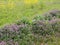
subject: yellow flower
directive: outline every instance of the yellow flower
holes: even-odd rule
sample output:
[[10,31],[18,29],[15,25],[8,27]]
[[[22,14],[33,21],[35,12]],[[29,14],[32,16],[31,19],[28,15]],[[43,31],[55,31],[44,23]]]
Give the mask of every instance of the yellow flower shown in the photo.
[[24,0],[24,3],[27,4],[34,4],[38,3],[38,0]]
[[1,2],[0,4],[0,8],[4,8],[5,6],[5,4]]
[[6,2],[6,3],[1,1],[0,4],[0,8],[6,8],[6,7],[10,9],[13,9],[15,7],[15,3],[11,1]]
[[11,9],[15,7],[15,3],[11,2],[8,2],[8,4],[6,6]]

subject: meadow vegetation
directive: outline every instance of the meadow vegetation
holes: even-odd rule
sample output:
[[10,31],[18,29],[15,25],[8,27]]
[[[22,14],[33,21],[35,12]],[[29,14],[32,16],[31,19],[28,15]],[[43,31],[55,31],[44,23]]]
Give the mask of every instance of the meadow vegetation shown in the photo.
[[29,20],[25,19],[23,19],[13,24],[7,25],[0,29],[0,37],[1,35],[0,40],[1,42],[0,43],[4,45],[4,44],[7,45],[60,45],[60,11],[58,10],[52,10],[51,12],[47,13],[42,16],[38,16],[34,17],[34,18],[30,24]]
[[24,18],[24,17],[28,19],[29,19],[30,23],[31,21],[36,15],[40,15],[45,14],[43,13],[50,11],[48,10],[56,9],[60,10],[60,7],[59,0],[55,1],[57,0],[44,0],[46,1],[38,0],[33,0],[35,1],[29,0],[0,0],[0,28],[1,26],[11,23],[9,24],[16,22],[18,20],[20,20]]
[[38,0],[0,0],[0,45],[60,45],[60,5],[59,0],[44,0],[46,1]]

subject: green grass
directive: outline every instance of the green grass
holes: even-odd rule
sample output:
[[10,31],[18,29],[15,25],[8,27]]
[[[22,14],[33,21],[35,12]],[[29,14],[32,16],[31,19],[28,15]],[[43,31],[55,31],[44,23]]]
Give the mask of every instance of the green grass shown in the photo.
[[[45,1],[40,0],[38,4],[33,4],[33,5],[26,5],[23,3],[23,0],[20,0],[20,1],[19,0],[13,0],[14,3],[15,5],[15,7],[12,8],[12,9],[8,7],[5,5],[5,7],[2,8],[0,5],[0,28],[2,26],[10,23],[13,23],[16,22],[16,21],[21,19],[24,18],[24,17],[31,21],[36,15],[41,15],[44,14],[45,12],[48,12],[49,10],[52,10],[52,9],[60,9],[60,4],[56,2],[59,2],[59,0],[45,0]],[[6,0],[5,3],[8,3],[8,1]],[[57,4],[54,4],[54,2]],[[3,2],[4,0],[2,0]],[[1,0],[0,1],[1,1]],[[19,2],[18,1],[19,1]]]

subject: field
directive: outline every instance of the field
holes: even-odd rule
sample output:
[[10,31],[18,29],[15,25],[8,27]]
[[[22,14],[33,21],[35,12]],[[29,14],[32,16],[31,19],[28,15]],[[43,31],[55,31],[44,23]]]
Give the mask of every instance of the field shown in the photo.
[[[34,2],[32,1],[30,2],[26,0],[27,1],[21,0],[12,0],[6,1],[8,0],[3,1],[5,0],[0,0],[0,26],[2,26],[7,24],[16,22],[17,20],[21,20],[23,18],[28,18],[30,21],[31,23],[31,20],[35,17],[33,16],[40,15],[45,14],[43,13],[50,11],[48,10],[56,9],[60,9],[60,4],[59,0],[49,0],[41,1],[43,0],[38,0]],[[29,2],[29,3],[28,4],[28,2]]]
[[[60,0],[0,0],[0,45],[60,45]],[[51,11],[53,12],[50,12]]]

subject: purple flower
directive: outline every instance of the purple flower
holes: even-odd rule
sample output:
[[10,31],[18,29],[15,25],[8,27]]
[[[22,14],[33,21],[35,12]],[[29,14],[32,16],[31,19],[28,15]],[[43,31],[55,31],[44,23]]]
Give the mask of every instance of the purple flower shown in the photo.
[[5,41],[1,41],[0,44],[1,45],[7,45]]

